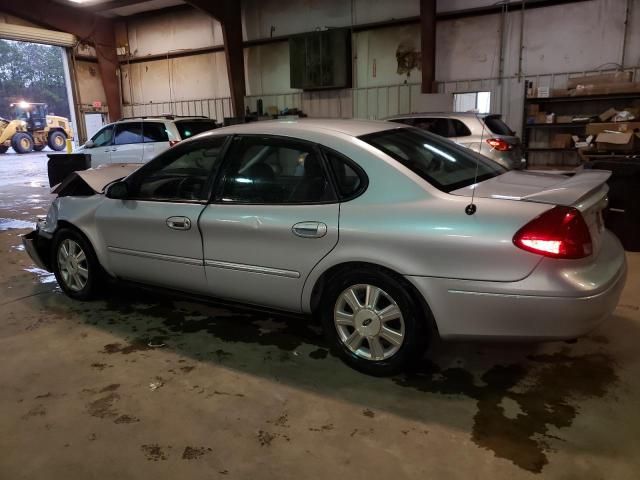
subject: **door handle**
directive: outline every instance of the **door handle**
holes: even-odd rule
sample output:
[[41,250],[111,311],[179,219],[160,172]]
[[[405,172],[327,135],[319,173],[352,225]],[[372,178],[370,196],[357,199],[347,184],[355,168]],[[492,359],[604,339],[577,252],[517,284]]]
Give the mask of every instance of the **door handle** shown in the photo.
[[175,216],[167,218],[166,223],[169,228],[176,230],[189,230],[191,227],[191,220],[186,217]]
[[306,222],[300,222],[295,224],[292,228],[292,232],[296,235],[300,237],[307,238],[320,238],[326,235],[327,231],[327,225],[321,222],[308,221]]

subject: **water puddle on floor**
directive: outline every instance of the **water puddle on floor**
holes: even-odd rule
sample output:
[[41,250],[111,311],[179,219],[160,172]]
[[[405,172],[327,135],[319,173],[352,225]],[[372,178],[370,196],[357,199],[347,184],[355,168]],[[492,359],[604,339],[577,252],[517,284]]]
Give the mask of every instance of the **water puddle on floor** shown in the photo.
[[52,283],[56,282],[55,275],[52,273],[42,269],[35,267],[23,269],[28,272],[36,274],[40,283],[46,284],[47,283]]
[[0,218],[0,231],[5,231],[11,229],[31,229],[35,228],[35,222],[14,219],[4,218]]

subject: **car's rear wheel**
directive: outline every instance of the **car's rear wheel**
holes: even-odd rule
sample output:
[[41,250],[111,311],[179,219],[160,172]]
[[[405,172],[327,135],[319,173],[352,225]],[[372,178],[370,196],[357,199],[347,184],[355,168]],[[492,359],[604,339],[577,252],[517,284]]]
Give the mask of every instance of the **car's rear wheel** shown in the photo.
[[54,235],[53,246],[53,268],[56,279],[63,291],[72,298],[80,300],[87,300],[96,296],[103,276],[101,267],[93,249],[87,240],[77,231],[67,228],[63,228]]
[[409,288],[401,279],[383,270],[365,269],[354,269],[331,279],[322,298],[321,315],[325,332],[329,340],[344,361],[354,368],[365,373],[378,376],[390,375],[398,372],[411,363],[419,360],[425,349],[428,334],[427,321],[425,314],[410,293]]

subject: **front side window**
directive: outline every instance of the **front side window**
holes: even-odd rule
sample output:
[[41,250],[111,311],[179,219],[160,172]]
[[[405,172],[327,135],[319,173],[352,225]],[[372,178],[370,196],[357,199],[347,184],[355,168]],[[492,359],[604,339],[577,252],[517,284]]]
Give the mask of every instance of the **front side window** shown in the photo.
[[114,126],[107,126],[98,132],[93,136],[91,140],[94,143],[93,148],[106,146],[111,145],[113,138],[113,134]]
[[169,138],[168,133],[163,122],[143,122],[143,140],[145,143],[162,142],[168,142]]
[[143,142],[142,122],[127,122],[116,125],[115,139],[114,144],[116,145],[135,144]]
[[476,169],[478,182],[500,175],[506,171],[503,167],[489,159],[470,150],[450,142],[445,141],[414,128],[402,128],[373,133],[358,138],[377,148],[441,190],[448,192],[473,184],[476,177]]
[[134,181],[132,197],[138,199],[143,199],[173,201],[207,201],[209,194],[209,179],[217,173],[222,159],[221,153],[227,136],[220,136],[210,139],[205,143],[199,143],[176,147],[164,153],[142,168]]
[[231,159],[226,171],[221,200],[228,202],[276,204],[329,202],[337,200],[328,179],[321,158],[312,146],[305,144],[266,138],[238,138],[229,155]]

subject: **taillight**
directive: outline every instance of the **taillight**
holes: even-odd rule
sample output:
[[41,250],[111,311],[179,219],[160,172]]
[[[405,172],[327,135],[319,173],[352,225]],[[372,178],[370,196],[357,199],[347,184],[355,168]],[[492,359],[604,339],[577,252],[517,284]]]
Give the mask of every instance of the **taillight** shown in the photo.
[[581,213],[576,208],[561,206],[557,206],[540,215],[520,229],[513,238],[513,243],[520,248],[535,253],[554,258],[577,259],[589,256],[592,252],[592,245],[591,236],[587,225]]
[[512,149],[513,147],[511,144],[506,141],[502,139],[496,138],[489,138],[491,139],[486,139],[486,142],[494,149],[500,151],[507,151]]
[[179,143],[181,141],[179,140],[170,140],[169,142],[169,146],[172,147]]

